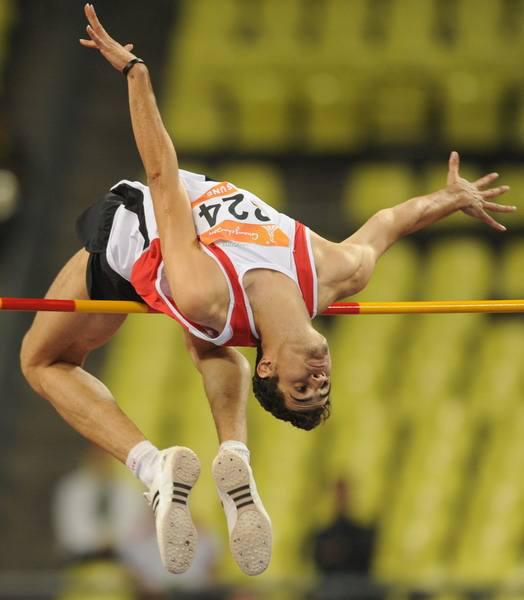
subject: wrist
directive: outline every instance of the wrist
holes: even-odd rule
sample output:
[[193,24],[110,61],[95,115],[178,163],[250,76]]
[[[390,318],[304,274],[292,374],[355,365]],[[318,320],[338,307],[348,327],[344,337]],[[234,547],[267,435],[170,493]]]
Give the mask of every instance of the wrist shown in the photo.
[[137,57],[133,57],[123,68],[121,72],[126,78],[130,75],[132,71],[140,70],[140,67],[145,67],[145,63],[142,59]]

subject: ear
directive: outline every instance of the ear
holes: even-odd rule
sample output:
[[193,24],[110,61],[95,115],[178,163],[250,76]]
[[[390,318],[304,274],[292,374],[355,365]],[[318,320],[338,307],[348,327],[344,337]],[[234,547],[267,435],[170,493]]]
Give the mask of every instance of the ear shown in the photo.
[[267,378],[272,376],[274,368],[272,361],[268,358],[263,357],[256,366],[256,370],[257,374],[260,378]]

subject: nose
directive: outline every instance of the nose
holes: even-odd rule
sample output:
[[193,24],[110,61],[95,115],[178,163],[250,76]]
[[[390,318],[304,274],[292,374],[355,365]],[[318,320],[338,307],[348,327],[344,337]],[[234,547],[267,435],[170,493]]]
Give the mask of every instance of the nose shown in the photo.
[[327,379],[327,375],[323,372],[319,372],[321,373],[312,373],[311,376],[313,381],[318,384],[319,388]]

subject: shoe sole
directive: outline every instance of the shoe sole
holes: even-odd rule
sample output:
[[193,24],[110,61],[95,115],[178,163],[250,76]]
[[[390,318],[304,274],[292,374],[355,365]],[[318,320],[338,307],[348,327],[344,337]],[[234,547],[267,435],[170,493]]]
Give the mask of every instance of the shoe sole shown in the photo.
[[[237,519],[230,535],[230,548],[236,563],[245,574],[253,576],[261,573],[267,569],[271,559],[272,537],[271,525],[264,513],[257,507],[248,490],[236,491],[240,487],[249,486],[250,480],[250,473],[243,459],[232,451],[224,450],[216,458],[213,464],[212,471],[215,482],[219,490],[231,498],[237,507]],[[245,495],[249,496],[241,499]]]
[[[200,464],[198,458],[194,452],[188,448],[178,447],[168,459],[169,463],[166,467],[171,474],[173,482],[173,490],[179,490],[188,496],[173,494],[168,507],[163,514],[158,516],[157,525],[157,535],[160,552],[163,564],[169,572],[177,574],[185,572],[191,564],[195,554],[198,536],[192,520],[188,504],[189,495],[200,474]],[[181,484],[177,488],[176,484]]]

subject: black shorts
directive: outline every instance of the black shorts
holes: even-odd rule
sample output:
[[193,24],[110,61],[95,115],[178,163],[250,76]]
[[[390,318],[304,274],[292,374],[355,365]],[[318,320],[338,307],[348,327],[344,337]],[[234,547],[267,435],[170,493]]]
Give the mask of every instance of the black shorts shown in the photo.
[[106,256],[106,250],[115,212],[119,206],[126,203],[126,198],[110,191],[106,196],[84,211],[78,219],[76,225],[77,234],[86,250],[90,253],[86,273],[86,281],[89,297],[94,300],[130,300],[143,302],[142,298],[138,295],[131,283],[113,270],[108,263]]

